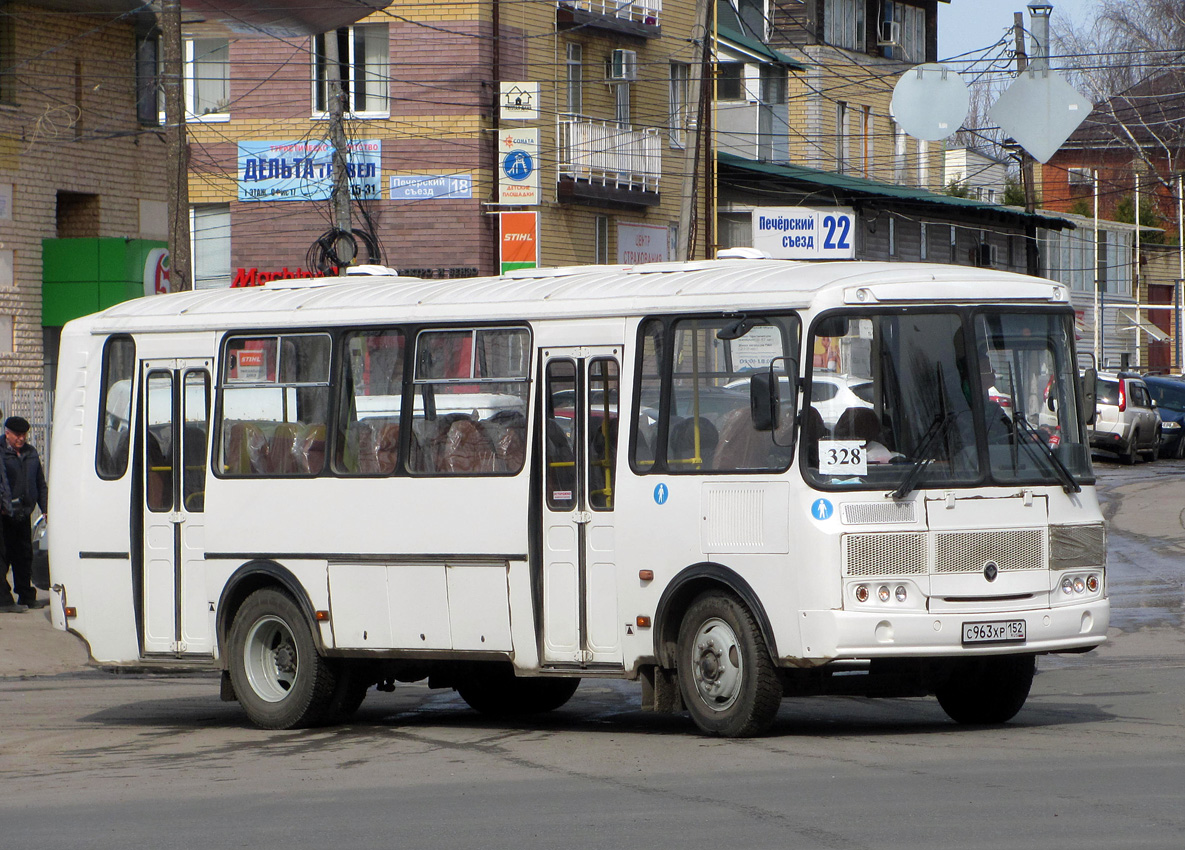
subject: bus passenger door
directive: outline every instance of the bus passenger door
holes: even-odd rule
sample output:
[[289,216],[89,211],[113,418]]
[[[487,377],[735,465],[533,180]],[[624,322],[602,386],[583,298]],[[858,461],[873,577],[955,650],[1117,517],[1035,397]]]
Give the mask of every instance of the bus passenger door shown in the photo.
[[210,359],[189,360],[155,360],[142,362],[142,383],[144,394],[141,469],[143,485],[143,644],[144,654],[213,655],[210,609],[204,574],[204,497],[207,469],[210,399]]
[[591,347],[575,349],[549,349],[544,352],[544,401],[540,413],[543,419],[543,544],[542,657],[544,665],[622,665],[622,650],[618,606],[614,513],[617,468],[619,367],[621,348]]

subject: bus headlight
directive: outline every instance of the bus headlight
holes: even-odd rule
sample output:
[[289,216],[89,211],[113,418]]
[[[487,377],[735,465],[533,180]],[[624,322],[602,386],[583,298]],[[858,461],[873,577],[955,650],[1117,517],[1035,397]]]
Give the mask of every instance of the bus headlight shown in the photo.
[[886,603],[890,600],[891,596],[888,586],[882,585],[878,590],[878,598],[882,603]]
[[896,599],[900,604],[906,602],[908,595],[906,587],[904,585],[900,585],[895,588],[894,594]]
[[858,603],[864,603],[868,601],[869,597],[869,588],[865,585],[858,585],[853,592]]

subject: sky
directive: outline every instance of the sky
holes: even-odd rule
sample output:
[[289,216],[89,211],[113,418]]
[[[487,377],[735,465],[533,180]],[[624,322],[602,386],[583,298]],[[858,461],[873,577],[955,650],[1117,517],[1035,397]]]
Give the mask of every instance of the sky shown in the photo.
[[[1010,32],[1014,18],[1014,12],[1023,12],[1027,26],[1030,16],[1027,9],[1028,0],[951,0],[938,3],[939,30],[938,51],[940,59],[987,48]],[[1047,0],[1054,6],[1051,21],[1063,16],[1068,16],[1079,22],[1089,19],[1096,0]]]

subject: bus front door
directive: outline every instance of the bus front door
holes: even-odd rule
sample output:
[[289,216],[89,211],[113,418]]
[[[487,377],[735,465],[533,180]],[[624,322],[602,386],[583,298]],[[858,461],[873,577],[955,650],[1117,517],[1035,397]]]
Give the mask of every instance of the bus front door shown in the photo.
[[207,472],[211,361],[207,359],[156,360],[142,361],[143,404],[141,454],[143,537],[142,560],[143,654],[213,655],[213,632],[204,572],[204,496]]
[[617,465],[619,368],[621,349],[615,346],[544,350],[543,457],[542,633],[542,658],[544,666],[593,665],[621,666],[623,655],[618,609],[614,514]]

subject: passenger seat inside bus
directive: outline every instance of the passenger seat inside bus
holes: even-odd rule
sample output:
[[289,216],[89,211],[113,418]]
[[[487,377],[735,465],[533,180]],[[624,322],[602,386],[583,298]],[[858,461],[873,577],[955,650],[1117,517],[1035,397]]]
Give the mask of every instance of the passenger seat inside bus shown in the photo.
[[440,447],[436,466],[438,471],[453,474],[486,473],[496,471],[494,448],[484,430],[475,422],[469,419],[459,419],[452,423]]
[[225,473],[232,475],[259,475],[265,473],[268,442],[263,430],[254,422],[240,421],[231,425],[227,432],[223,461]]
[[519,410],[502,410],[482,423],[493,446],[498,464],[498,471],[515,473],[521,470],[525,461],[525,447],[526,421],[524,415]]

